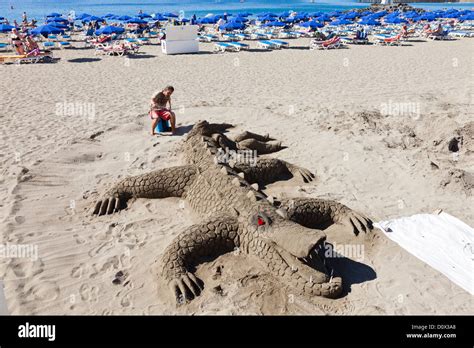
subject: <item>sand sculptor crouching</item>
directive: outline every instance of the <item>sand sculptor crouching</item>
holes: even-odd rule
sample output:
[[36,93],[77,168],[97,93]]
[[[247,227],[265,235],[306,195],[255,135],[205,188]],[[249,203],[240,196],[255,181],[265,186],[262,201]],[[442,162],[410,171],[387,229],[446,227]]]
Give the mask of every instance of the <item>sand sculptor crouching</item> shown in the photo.
[[273,143],[269,137],[247,132],[241,134],[231,140],[224,133],[232,125],[226,124],[211,124],[203,120],[195,125],[181,146],[187,165],[157,170],[143,175],[125,178],[118,183],[95,205],[93,213],[99,215],[112,214],[126,207],[126,201],[133,198],[183,197],[193,209],[205,218],[202,224],[193,225],[181,233],[166,249],[161,261],[160,277],[168,283],[178,302],[195,298],[203,289],[203,284],[192,272],[194,267],[206,259],[230,252],[238,248],[241,252],[258,256],[276,278],[288,284],[296,293],[333,298],[341,294],[343,280],[326,264],[323,249],[326,236],[322,229],[329,224],[358,234],[372,230],[372,223],[370,219],[335,201],[307,198],[298,198],[277,202],[263,194],[258,186],[273,182],[286,175],[299,176],[305,181],[313,181],[314,175],[308,170],[281,160],[272,158],[259,158],[251,164],[238,162],[222,163],[218,159],[217,153],[235,151],[231,148],[253,150],[261,153],[278,151],[282,145]]

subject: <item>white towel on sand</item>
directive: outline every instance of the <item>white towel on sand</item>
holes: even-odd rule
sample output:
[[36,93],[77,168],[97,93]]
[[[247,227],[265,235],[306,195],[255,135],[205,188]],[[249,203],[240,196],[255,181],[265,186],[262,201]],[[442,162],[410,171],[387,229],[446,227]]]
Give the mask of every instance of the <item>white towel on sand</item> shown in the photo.
[[381,229],[389,238],[397,243],[403,248],[418,258],[443,274],[449,279],[470,293],[474,295],[474,229],[456,218],[443,212],[439,215],[427,214],[420,214],[376,223],[375,226]]

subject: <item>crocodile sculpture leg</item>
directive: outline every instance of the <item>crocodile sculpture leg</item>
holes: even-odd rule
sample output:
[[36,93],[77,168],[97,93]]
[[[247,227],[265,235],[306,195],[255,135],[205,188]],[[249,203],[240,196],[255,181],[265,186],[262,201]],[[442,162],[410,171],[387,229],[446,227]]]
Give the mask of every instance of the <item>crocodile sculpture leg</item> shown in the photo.
[[241,150],[256,150],[260,154],[267,154],[279,151],[285,148],[279,141],[271,141],[265,142],[254,139],[245,139],[237,143],[237,148]]
[[248,163],[238,162],[232,164],[235,169],[244,173],[245,179],[250,183],[258,183],[263,185],[271,183],[276,181],[287,175],[298,176],[302,178],[304,182],[311,182],[315,177],[315,175],[306,169],[279,159],[269,158],[259,158],[254,166]]
[[245,131],[234,137],[234,141],[236,142],[240,142],[247,139],[254,139],[261,142],[266,142],[275,139],[270,138],[269,134],[263,135],[258,134],[247,131]]
[[[338,228],[351,229],[356,236],[363,232],[367,233],[373,228],[371,219],[362,214],[354,211],[346,206],[335,201],[311,198],[293,198],[282,201],[280,208],[284,209],[287,213],[289,219],[309,228],[320,229],[332,225],[330,229]],[[329,231],[325,230],[326,234]]]
[[162,273],[163,277],[171,289],[178,303],[192,299],[199,295],[202,289],[201,281],[192,273],[192,269],[207,258],[214,257],[224,254],[233,250],[239,246],[238,225],[237,219],[233,217],[225,215],[220,215],[203,224],[194,225],[190,227],[178,236],[166,249],[162,258]]
[[126,202],[131,198],[152,198],[181,197],[185,189],[194,179],[197,173],[197,168],[194,166],[179,166],[169,168],[161,169],[144,174],[123,179],[108,191],[103,198],[96,202],[93,213],[99,215],[112,214],[126,207]]

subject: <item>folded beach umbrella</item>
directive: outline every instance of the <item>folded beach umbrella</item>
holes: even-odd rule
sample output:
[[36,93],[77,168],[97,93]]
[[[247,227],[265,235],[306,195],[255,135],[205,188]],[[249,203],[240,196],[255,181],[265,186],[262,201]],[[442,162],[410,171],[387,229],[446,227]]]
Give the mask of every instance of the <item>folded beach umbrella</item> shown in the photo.
[[46,17],[61,17],[62,15],[63,14],[56,13],[52,12],[54,13],[49,13],[51,14],[46,15]]
[[126,23],[141,24],[147,24],[148,22],[140,18],[132,18],[128,20],[126,20]]
[[329,23],[329,25],[333,26],[337,26],[353,24],[353,22],[345,19],[339,19],[341,20],[337,20]]
[[286,26],[286,23],[279,21],[271,21],[273,22],[269,22],[263,25],[265,27],[282,27]]
[[241,23],[235,22],[229,22],[219,26],[220,31],[221,30],[230,31],[237,30],[241,30],[245,29],[245,25]]
[[324,27],[324,24],[320,22],[314,21],[315,20],[311,21],[305,22],[299,25],[302,27],[304,27],[314,29]]
[[125,30],[124,28],[115,26],[104,26],[95,31],[95,35],[99,35],[106,34],[104,35],[116,34],[120,34],[124,32]]
[[31,30],[31,34],[34,35],[41,35],[46,36],[52,34],[59,34],[63,32],[65,30],[49,25],[42,25]]
[[9,32],[14,28],[15,28],[14,26],[6,24],[0,24],[0,32]]
[[165,17],[172,18],[178,18],[179,16],[173,13],[167,12],[165,12],[161,14]]
[[121,16],[117,18],[117,20],[124,21],[126,21],[132,19],[132,17],[125,15],[123,16]]

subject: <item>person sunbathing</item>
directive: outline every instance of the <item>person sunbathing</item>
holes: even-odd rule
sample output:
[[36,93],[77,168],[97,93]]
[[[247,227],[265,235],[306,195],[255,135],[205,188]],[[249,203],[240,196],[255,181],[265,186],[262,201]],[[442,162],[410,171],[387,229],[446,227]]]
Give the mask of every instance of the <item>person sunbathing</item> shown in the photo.
[[439,23],[436,29],[437,30],[432,31],[432,35],[442,35],[443,33],[443,28],[441,24],[442,23]]
[[27,49],[27,56],[36,56],[41,54],[40,48],[39,48],[38,44],[34,41],[32,36],[26,36],[24,42]]
[[166,121],[170,120],[171,126],[171,130],[172,134],[175,134],[176,117],[175,113],[171,109],[171,96],[174,91],[174,87],[168,86],[153,97],[151,101],[151,108],[149,114],[152,121],[152,126],[151,135],[155,135],[155,129],[160,119]]
[[25,55],[25,50],[23,46],[23,42],[21,37],[16,28],[13,28],[10,37],[11,42],[12,46],[14,46],[16,51],[18,55]]

